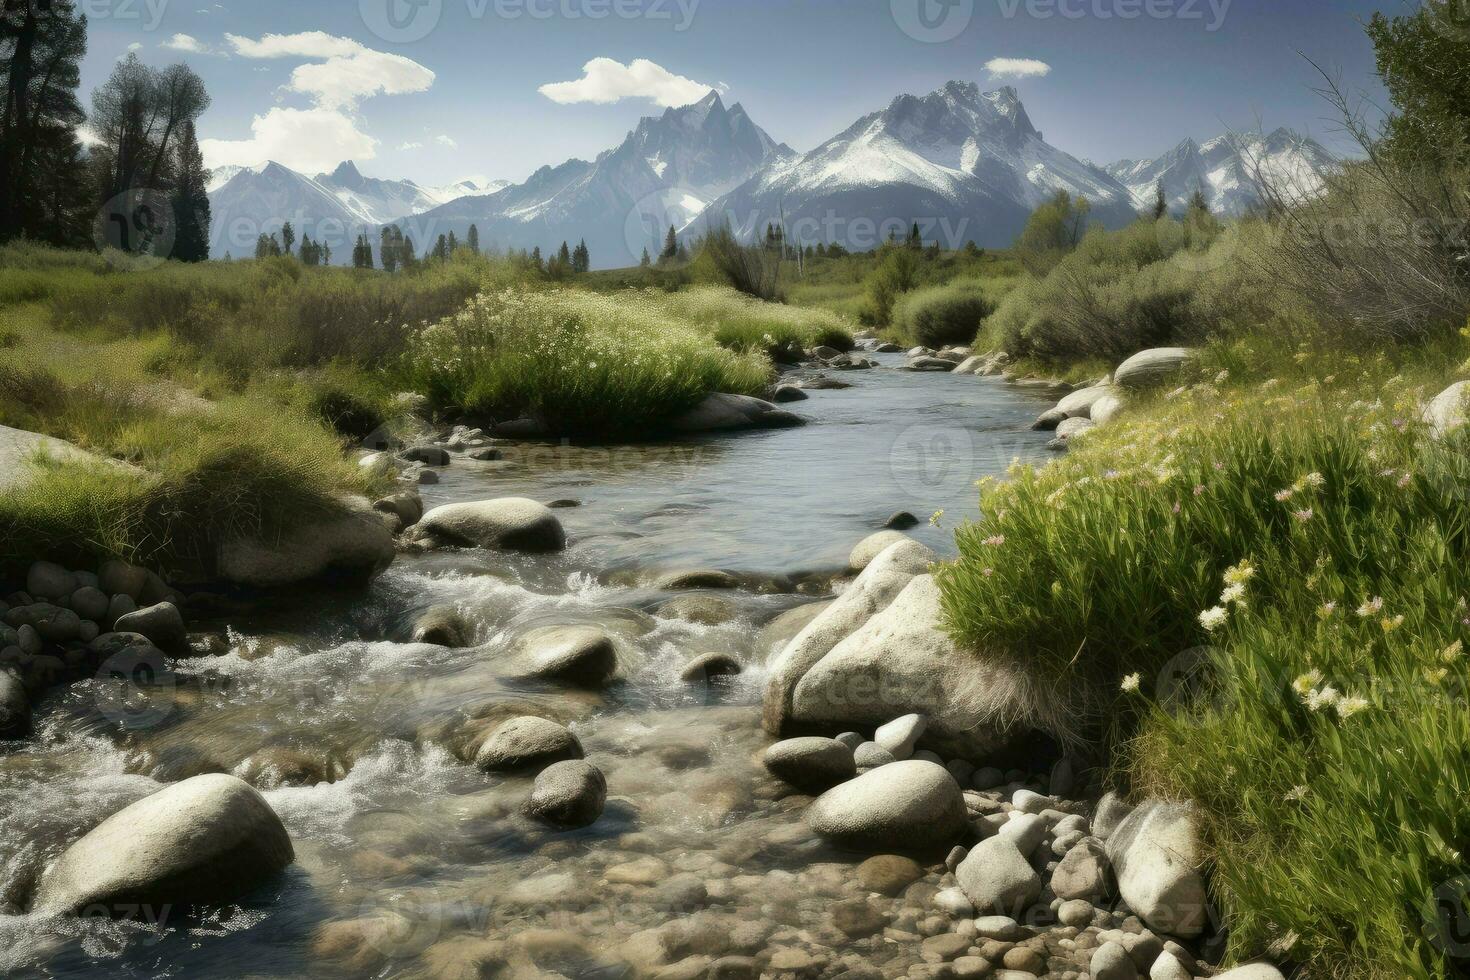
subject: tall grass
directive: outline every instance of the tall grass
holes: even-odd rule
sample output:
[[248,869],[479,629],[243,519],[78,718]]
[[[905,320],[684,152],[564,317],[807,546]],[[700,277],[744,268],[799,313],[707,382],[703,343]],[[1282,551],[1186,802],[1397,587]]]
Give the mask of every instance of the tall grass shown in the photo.
[[770,380],[769,362],[759,353],[740,354],[719,346],[704,329],[682,319],[655,293],[632,293],[607,296],[572,290],[544,292],[511,290],[479,296],[459,313],[416,333],[403,364],[403,378],[442,410],[494,421],[531,416],[556,433],[600,436],[652,434],[661,422],[691,407],[712,392],[759,394]]
[[696,287],[658,297],[657,304],[671,316],[709,333],[719,345],[740,353],[761,352],[774,357],[790,349],[808,350],[818,346],[829,346],[845,352],[853,347],[852,329],[848,321],[833,313],[760,301],[727,288],[713,287]]
[[1246,957],[1290,936],[1288,958],[1325,977],[1446,976],[1449,964],[1425,935],[1439,887],[1463,872],[1470,813],[1461,803],[1470,785],[1470,716],[1463,701],[1470,670],[1459,644],[1470,638],[1470,438],[1463,432],[1434,442],[1417,416],[1427,389],[1411,385],[1382,359],[1273,350],[1228,352],[1233,361],[1287,364],[1290,375],[1242,384],[1212,377],[1145,407],[1144,419],[1081,436],[1069,456],[1041,470],[1017,466],[1008,482],[984,487],[982,522],[959,530],[960,560],[939,572],[948,626],[977,655],[1013,662],[1036,680],[1030,719],[1069,740],[1100,745],[1136,733],[1118,768],[1137,790],[1195,799],[1204,810],[1217,859],[1216,894],[1230,915],[1232,951]]

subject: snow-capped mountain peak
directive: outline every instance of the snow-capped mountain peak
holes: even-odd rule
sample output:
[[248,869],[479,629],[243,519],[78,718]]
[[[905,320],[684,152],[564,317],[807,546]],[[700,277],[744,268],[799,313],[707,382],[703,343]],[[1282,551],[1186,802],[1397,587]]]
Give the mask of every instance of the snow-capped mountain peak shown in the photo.
[[1324,175],[1337,165],[1332,155],[1318,143],[1287,128],[1280,128],[1269,134],[1231,133],[1200,143],[1189,137],[1164,154],[1152,159],[1118,161],[1105,169],[1128,188],[1136,207],[1151,207],[1161,184],[1172,210],[1183,210],[1196,191],[1201,189],[1214,212],[1231,216],[1243,213],[1260,201],[1259,177],[1268,180],[1289,196],[1306,197],[1320,192]]

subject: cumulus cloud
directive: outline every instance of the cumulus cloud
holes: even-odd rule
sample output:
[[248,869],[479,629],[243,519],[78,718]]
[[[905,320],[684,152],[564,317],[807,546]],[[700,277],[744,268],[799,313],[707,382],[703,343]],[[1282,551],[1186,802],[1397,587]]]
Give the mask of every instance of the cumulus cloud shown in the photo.
[[[257,39],[229,33],[224,37],[234,55],[248,59],[298,59],[308,62],[295,67],[284,89],[309,97],[314,107],[309,109],[277,107],[253,118],[250,138],[237,140],[209,139],[200,142],[209,167],[230,165],[255,166],[270,160],[307,173],[329,170],[343,159],[368,160],[375,158],[378,142],[363,131],[354,111],[361,100],[380,95],[410,94],[429,90],[435,79],[434,72],[406,57],[374,50],[350,38],[315,31],[292,34],[266,34]],[[421,144],[405,143],[401,149],[416,148]]]
[[409,141],[399,145],[397,149],[400,151],[408,151],[420,149],[423,147],[423,143],[419,142]]
[[288,35],[267,34],[257,40],[228,33],[225,37],[237,55],[251,59],[284,58],[289,57],[309,59],[313,62],[299,66],[292,73],[287,89],[313,97],[322,106],[353,107],[359,100],[377,95],[409,94],[427,91],[435,81],[435,72],[404,56],[373,50],[352,39],[315,31]]
[[1041,77],[1050,73],[1052,66],[1039,60],[1023,58],[994,58],[987,62],[985,66],[992,78],[1018,78]]
[[450,149],[458,149],[458,144],[456,140],[446,134],[441,134],[435,138],[435,142]]
[[[206,54],[211,53],[212,49],[207,45],[192,36],[181,33],[177,33],[159,45],[163,48],[187,53]],[[130,50],[135,50],[130,46]]]
[[204,139],[199,144],[208,167],[215,168],[229,165],[254,166],[273,160],[291,169],[310,174],[329,170],[345,159],[366,160],[376,157],[377,141],[362,131],[351,117],[333,108],[300,109],[276,107],[252,119],[252,137],[244,140]]
[[587,62],[583,68],[583,77],[575,80],[542,85],[537,91],[558,104],[592,103],[597,104],[610,104],[629,98],[648,99],[663,107],[680,106],[699,101],[712,90],[712,86],[675,74],[648,59],[637,59],[626,65],[610,58],[600,57]]

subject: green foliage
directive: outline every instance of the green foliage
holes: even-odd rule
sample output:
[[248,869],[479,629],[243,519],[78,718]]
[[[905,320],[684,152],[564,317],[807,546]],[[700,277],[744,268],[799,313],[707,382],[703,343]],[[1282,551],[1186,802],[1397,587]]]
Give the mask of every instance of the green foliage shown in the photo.
[[881,258],[877,267],[867,281],[866,287],[869,304],[867,320],[876,325],[888,325],[892,320],[893,310],[900,296],[918,286],[924,259],[918,250],[905,247],[885,246],[881,251]]
[[426,394],[437,408],[472,417],[499,419],[533,417],[558,434],[644,437],[658,430],[658,425],[714,392],[759,394],[771,376],[768,361],[758,354],[737,354],[719,346],[700,325],[683,320],[653,293],[602,295],[577,290],[483,293],[458,314],[415,333],[401,372],[412,389]]
[[1394,17],[1375,12],[1366,29],[1376,51],[1378,72],[1397,111],[1387,122],[1384,149],[1391,152],[1400,163],[1413,166],[1448,157],[1463,163],[1470,148],[1470,33],[1466,29],[1464,6],[1459,0],[1426,0],[1411,11]]
[[672,315],[710,334],[718,345],[740,353],[759,352],[776,359],[793,350],[808,350],[818,346],[828,346],[844,351],[852,349],[853,342],[850,325],[840,317],[827,311],[804,309],[760,301],[727,288],[695,287],[660,297],[660,305]]
[[1156,222],[1142,220],[1114,233],[1096,229],[1043,277],[1028,279],[1006,297],[984,326],[988,343],[1016,358],[1028,358],[1051,364],[1096,357],[1116,363],[1144,348],[1202,339],[1221,326],[1228,315],[1240,316],[1261,289],[1239,281],[1245,268],[1235,262],[1238,231],[1223,232],[1213,219],[1196,222],[1165,218]]
[[1051,200],[1037,208],[1030,217],[1017,242],[1016,251],[1021,262],[1028,272],[1037,276],[1045,275],[1077,247],[1088,231],[1087,219],[1091,209],[1090,201],[1083,197],[1073,198],[1067,191],[1058,191]]
[[960,280],[941,286],[928,287],[909,292],[898,300],[893,315],[893,326],[919,345],[935,348],[951,345],[968,345],[973,343],[982,321],[997,308],[979,283]]

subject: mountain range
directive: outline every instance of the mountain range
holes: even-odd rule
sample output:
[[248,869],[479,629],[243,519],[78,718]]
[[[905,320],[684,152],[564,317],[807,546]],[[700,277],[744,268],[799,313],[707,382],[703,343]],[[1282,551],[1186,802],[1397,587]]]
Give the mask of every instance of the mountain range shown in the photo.
[[1115,228],[1151,205],[1161,183],[1174,209],[1182,209],[1196,189],[1202,189],[1215,212],[1237,216],[1259,199],[1256,173],[1287,180],[1300,192],[1314,192],[1333,159],[1319,144],[1283,128],[1267,136],[1226,136],[1201,144],[1188,139],[1159,157],[1098,166],[1055,147],[1033,124],[1014,87],[984,93],[973,83],[955,81],[925,96],[902,95],[805,154],[772,139],[737,103],[728,107],[719,93],[641,120],[620,144],[590,161],[575,159],[539,169],[524,182],[427,187],[411,181],[366,178],[348,161],[329,174],[308,177],[275,163],[216,171],[210,185],[217,254],[251,254],[256,236],[289,220],[302,233],[331,243],[338,261],[345,261],[359,232],[375,240],[382,225],[397,224],[425,251],[439,235],[454,232],[462,241],[474,224],[484,247],[553,250],[562,242],[587,241],[595,268],[637,264],[644,249],[656,257],[670,225],[687,238],[722,223],[751,241],[764,235],[765,225],[784,221],[790,241],[840,243],[853,250],[869,249],[918,222],[924,239],[954,248],[972,240],[985,247],[1010,246],[1035,207],[1060,189],[1090,199],[1093,219]]

